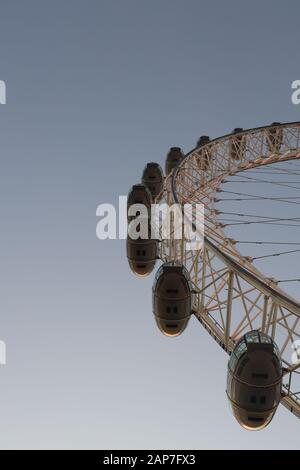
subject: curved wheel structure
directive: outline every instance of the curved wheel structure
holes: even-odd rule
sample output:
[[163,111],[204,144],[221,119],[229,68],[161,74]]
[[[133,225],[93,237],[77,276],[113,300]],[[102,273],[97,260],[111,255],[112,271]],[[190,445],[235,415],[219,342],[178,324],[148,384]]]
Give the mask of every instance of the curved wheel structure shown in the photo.
[[[236,242],[225,234],[223,225],[218,219],[219,213],[215,206],[217,202],[221,184],[232,175],[258,167],[300,158],[300,122],[279,124],[242,131],[238,129],[233,133],[211,141],[190,151],[165,180],[163,190],[156,199],[157,204],[163,202],[185,204],[200,203],[204,205],[205,223],[205,231],[204,242],[200,250],[186,250],[187,239],[175,239],[173,231],[169,240],[161,239],[159,256],[162,260],[183,264],[189,272],[194,288],[192,303],[193,312],[199,321],[221,347],[230,355],[240,337],[248,331],[256,329],[270,335],[279,347],[284,368],[284,377],[282,391],[282,402],[295,416],[300,417],[300,363],[292,364],[293,343],[300,338],[300,303],[282,290],[274,278],[267,278],[254,265],[250,257],[243,254],[237,249]],[[190,219],[192,224],[192,213]]]

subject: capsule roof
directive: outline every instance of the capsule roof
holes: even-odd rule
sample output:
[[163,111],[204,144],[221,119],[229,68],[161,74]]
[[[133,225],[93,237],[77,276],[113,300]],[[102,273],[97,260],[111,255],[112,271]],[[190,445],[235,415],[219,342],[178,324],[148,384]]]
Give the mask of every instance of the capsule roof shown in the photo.
[[191,289],[192,289],[192,285],[189,274],[185,266],[181,265],[175,265],[171,262],[166,262],[160,266],[155,275],[155,277],[153,286],[153,290],[155,290],[157,282],[161,279],[162,276],[168,276],[168,275],[176,273],[182,275],[188,283],[190,288]]
[[152,200],[152,198],[151,194],[149,190],[145,185],[141,184],[140,184],[133,185],[128,194],[127,201],[127,206],[129,206],[135,204],[143,204],[149,209],[150,209]]
[[167,159],[170,160],[175,160],[177,161],[183,158],[184,156],[184,154],[181,148],[179,147],[171,147],[167,154]]
[[150,176],[156,174],[154,175],[158,178],[156,179],[163,179],[163,171],[161,167],[158,163],[154,162],[148,162],[144,168],[142,177],[145,179]]
[[182,151],[180,147],[171,147],[167,155],[165,163],[165,171],[166,175],[170,174],[171,172],[179,163],[184,157],[184,153]]
[[129,194],[133,192],[139,191],[148,192],[149,194],[149,190],[146,187],[146,186],[140,183],[133,185],[130,190],[129,193]]
[[280,353],[278,348],[275,342],[271,337],[264,333],[258,330],[253,330],[248,332],[239,340],[235,346],[234,350],[234,354],[239,358],[247,349],[249,345],[254,343],[265,344],[269,344],[273,347],[273,352],[280,360]]
[[152,198],[154,198],[160,193],[163,188],[163,182],[164,178],[163,171],[159,164],[154,162],[149,162],[145,167],[142,176],[142,183],[150,190]]
[[202,137],[201,135],[197,142],[197,147],[202,146],[206,144],[210,141],[210,137],[206,135],[202,135]]

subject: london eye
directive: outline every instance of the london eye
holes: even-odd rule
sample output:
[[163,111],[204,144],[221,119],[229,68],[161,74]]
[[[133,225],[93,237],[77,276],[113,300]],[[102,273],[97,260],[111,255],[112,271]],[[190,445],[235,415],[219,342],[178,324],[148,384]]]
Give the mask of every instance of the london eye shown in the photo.
[[[273,276],[272,264],[264,270],[265,262],[287,256],[295,256],[300,250],[300,241],[284,235],[289,228],[299,227],[300,218],[297,213],[300,198],[293,192],[300,189],[300,168],[297,164],[300,158],[300,122],[266,126],[245,130],[237,128],[230,134],[212,140],[207,136],[202,136],[194,149],[185,155],[178,146],[171,148],[166,160],[165,177],[160,166],[149,162],[144,171],[141,184],[132,187],[127,204],[142,203],[149,207],[150,202],[185,205],[202,204],[204,209],[204,239],[200,248],[191,248],[186,237],[176,238],[174,229],[166,239],[162,232],[158,240],[132,240],[129,233],[127,240],[127,256],[132,270],[139,275],[148,275],[154,268],[156,259],[162,261],[153,285],[153,310],[158,328],[168,336],[179,336],[187,326],[190,316],[194,315],[208,334],[229,356],[226,391],[235,417],[244,428],[251,430],[262,429],[271,421],[280,403],[300,419],[300,349],[295,346],[300,338],[300,301],[288,289],[289,284],[299,282],[299,278],[280,278],[281,265]],[[264,227],[267,240],[259,237],[259,227]],[[249,210],[251,202],[259,204],[259,209]],[[240,185],[235,191],[229,190],[231,184]],[[194,216],[191,211],[189,220],[193,226]],[[266,190],[270,187],[273,191],[270,196]]]

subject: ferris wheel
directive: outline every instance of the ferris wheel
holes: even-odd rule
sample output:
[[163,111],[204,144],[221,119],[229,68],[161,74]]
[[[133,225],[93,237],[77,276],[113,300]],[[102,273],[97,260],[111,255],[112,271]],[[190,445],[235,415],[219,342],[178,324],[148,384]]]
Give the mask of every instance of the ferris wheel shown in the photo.
[[[261,182],[265,188],[269,183],[293,188],[286,179],[282,182],[265,179],[269,169],[279,165],[272,173],[286,176],[297,173],[296,164],[300,156],[300,122],[283,124],[275,123],[269,126],[246,130],[238,128],[228,135],[211,140],[206,135],[200,138],[196,148],[184,156],[180,148],[172,147],[167,157],[165,179],[158,164],[149,163],[143,172],[142,184],[134,186],[128,196],[128,206],[136,202],[178,204],[203,204],[205,232],[202,248],[191,249],[186,238],[176,239],[175,230],[165,239],[162,232],[159,240],[132,240],[129,233],[127,241],[127,254],[130,266],[136,274],[145,275],[152,271],[157,257],[163,262],[155,277],[153,288],[153,309],[158,326],[168,336],[176,336],[184,330],[191,315],[195,316],[215,341],[230,357],[228,365],[227,393],[234,415],[242,426],[250,430],[262,429],[271,421],[280,402],[300,419],[300,349],[294,346],[300,338],[300,302],[280,287],[282,280],[266,275],[257,266],[256,260],[300,250],[294,249],[298,242],[245,240],[238,240],[226,232],[226,221],[234,220],[233,225],[239,225],[248,215],[247,224],[281,224],[285,221],[300,221],[300,217],[261,216],[256,213],[250,215],[218,209],[222,193],[229,194],[239,200],[272,200],[297,204],[296,198],[259,196],[248,192],[227,191],[223,189],[225,182],[238,177],[240,182]],[[289,249],[264,256],[251,256],[239,249],[243,243],[255,243],[260,248],[264,242],[279,246],[287,244]],[[257,179],[258,170],[264,172]],[[191,225],[194,217],[191,211],[190,216]],[[283,169],[282,164],[291,165]]]

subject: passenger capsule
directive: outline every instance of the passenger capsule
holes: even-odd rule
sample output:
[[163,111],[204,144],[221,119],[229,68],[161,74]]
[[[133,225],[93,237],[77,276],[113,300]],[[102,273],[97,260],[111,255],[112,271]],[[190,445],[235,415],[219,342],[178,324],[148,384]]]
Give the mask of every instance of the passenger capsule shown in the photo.
[[282,374],[282,368],[279,350],[273,340],[267,335],[259,331],[254,330],[246,333],[236,345],[231,355],[228,365],[227,388],[227,394],[231,404],[234,416],[242,427],[249,430],[259,430],[267,426],[273,418],[281,398]]
[[236,128],[233,130],[233,134],[238,134],[236,135],[232,135],[231,139],[230,140],[230,149],[229,147],[230,158],[233,160],[240,160],[242,157],[244,153],[245,147],[245,135],[241,134],[239,134],[243,132],[243,128]]
[[189,275],[186,269],[182,266],[177,266],[170,263],[164,263],[159,269],[156,274],[152,290],[153,298],[153,311],[158,326],[162,333],[168,336],[177,336],[181,334],[187,326],[191,313],[191,285]]
[[171,147],[167,155],[165,165],[165,174],[167,175],[171,173],[171,172],[184,157],[183,151],[178,147]]
[[149,190],[152,196],[152,198],[154,198],[160,193],[163,188],[163,173],[162,169],[159,164],[152,162],[147,164],[143,172],[142,179],[142,184],[144,184]]
[[268,148],[271,153],[279,153],[283,140],[283,129],[279,127],[275,127],[280,125],[280,123],[279,122],[276,122],[272,123],[272,126],[275,126],[268,129],[267,142]]
[[129,208],[134,205],[136,204],[140,204],[144,205],[147,209],[150,218],[151,212],[151,207],[152,197],[150,192],[147,187],[141,184],[137,184],[132,187],[128,194],[127,201],[127,219],[129,223],[136,216],[134,215],[129,215]]
[[147,276],[151,273],[155,266],[156,260],[158,256],[158,241],[155,239],[151,239],[151,227],[149,226],[148,230],[149,238],[143,238],[140,236],[135,240],[131,234],[130,236],[130,228],[127,236],[127,256],[129,265],[132,271],[137,275],[143,277]]
[[202,149],[201,148],[210,142],[210,137],[205,135],[203,135],[198,139],[197,143],[197,147],[199,147],[197,162],[198,162],[198,167],[202,170],[207,170],[209,167],[211,161],[212,151],[210,147]]

